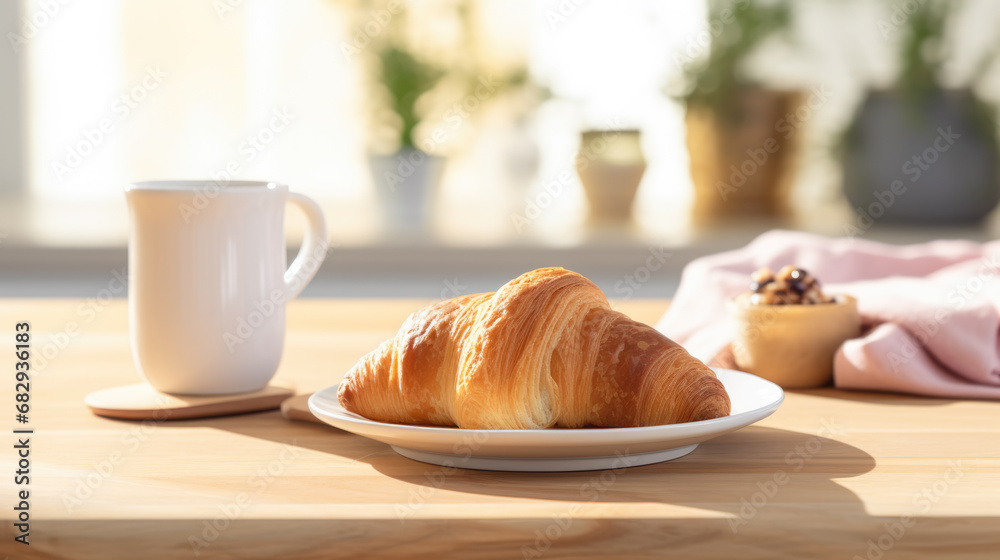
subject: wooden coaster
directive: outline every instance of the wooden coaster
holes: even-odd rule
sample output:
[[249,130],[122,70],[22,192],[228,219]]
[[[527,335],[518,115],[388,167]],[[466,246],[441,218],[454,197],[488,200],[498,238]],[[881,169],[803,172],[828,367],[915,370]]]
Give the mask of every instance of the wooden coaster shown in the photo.
[[311,394],[304,394],[302,395],[297,395],[287,399],[281,403],[281,412],[283,417],[289,420],[310,422],[326,424],[316,417],[308,408],[308,400]]
[[91,393],[85,397],[85,402],[94,414],[108,417],[139,420],[144,419],[169,420],[202,418],[220,416],[267,410],[278,408],[283,401],[295,393],[292,389],[270,385],[259,391],[239,394],[211,396],[196,396],[174,395],[159,392],[147,383],[130,385],[105,389]]

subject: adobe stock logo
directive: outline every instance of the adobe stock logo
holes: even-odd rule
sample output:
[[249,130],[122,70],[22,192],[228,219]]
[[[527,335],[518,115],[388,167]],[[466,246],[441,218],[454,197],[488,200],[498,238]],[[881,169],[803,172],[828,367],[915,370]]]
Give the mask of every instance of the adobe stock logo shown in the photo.
[[892,13],[888,19],[880,19],[877,24],[878,29],[881,34],[883,39],[887,41],[891,39],[894,34],[904,28],[907,24],[911,16],[918,12],[928,0],[905,0],[894,4],[892,8]]
[[40,0],[36,3],[37,9],[31,14],[21,18],[20,33],[8,32],[7,38],[12,50],[16,54],[20,53],[22,48],[26,47],[29,41],[35,37],[56,18],[62,13],[64,7],[69,4],[71,0]]
[[575,15],[579,8],[587,2],[587,0],[560,0],[553,9],[546,9],[545,16],[551,30],[556,30],[558,26],[566,22]]
[[375,38],[388,28],[394,16],[400,14],[403,10],[403,4],[401,0],[390,0],[384,7],[371,12],[368,19],[353,35],[350,43],[341,41],[341,51],[347,62],[353,62],[372,42]]

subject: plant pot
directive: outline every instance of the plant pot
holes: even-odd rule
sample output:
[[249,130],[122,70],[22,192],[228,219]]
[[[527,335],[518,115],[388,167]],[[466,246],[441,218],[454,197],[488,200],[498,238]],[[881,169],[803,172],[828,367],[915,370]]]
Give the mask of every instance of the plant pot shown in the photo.
[[444,158],[427,154],[414,148],[404,148],[391,155],[374,155],[369,158],[377,197],[387,230],[392,233],[410,234],[429,231],[433,199],[440,182],[444,166]]
[[780,217],[787,214],[787,201],[796,168],[800,131],[798,127],[805,120],[794,116],[803,96],[800,92],[749,90],[735,91],[721,108],[694,103],[688,107],[685,119],[687,129],[686,140],[690,161],[690,170],[695,190],[693,216],[695,224],[708,224],[748,217]]
[[909,224],[966,224],[980,221],[995,208],[1000,198],[998,179],[998,159],[993,121],[979,115],[974,95],[964,90],[930,92],[925,100],[916,105],[910,105],[895,92],[871,92],[864,101],[846,137],[843,164],[845,195],[857,213],[869,219],[865,223],[883,222]]
[[593,224],[626,224],[632,219],[632,207],[639,184],[646,168],[646,162],[642,152],[640,130],[592,130],[583,132],[581,136],[581,147],[576,159],[576,168],[584,189],[589,208],[589,221]]

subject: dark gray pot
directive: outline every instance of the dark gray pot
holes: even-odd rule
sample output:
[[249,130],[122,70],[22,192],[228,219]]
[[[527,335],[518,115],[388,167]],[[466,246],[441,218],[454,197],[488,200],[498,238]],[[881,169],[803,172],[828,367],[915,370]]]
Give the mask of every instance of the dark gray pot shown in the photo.
[[933,93],[921,107],[908,107],[898,95],[891,92],[872,92],[867,96],[847,136],[844,160],[844,192],[854,210],[878,223],[933,224],[965,224],[978,222],[994,209],[1000,198],[997,148],[992,132],[996,124],[977,112],[974,99],[968,91],[956,90]]

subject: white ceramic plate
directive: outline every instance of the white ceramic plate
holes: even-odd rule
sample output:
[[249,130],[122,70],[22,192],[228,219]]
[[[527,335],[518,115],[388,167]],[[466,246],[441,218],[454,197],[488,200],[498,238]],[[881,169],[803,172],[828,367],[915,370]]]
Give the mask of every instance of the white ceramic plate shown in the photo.
[[731,416],[689,423],[642,427],[618,428],[520,430],[469,430],[454,428],[393,424],[374,421],[344,410],[337,401],[338,384],[315,393],[309,400],[309,408],[316,417],[338,428],[388,444],[399,454],[418,461],[442,466],[484,470],[535,472],[581,471],[644,465],[666,461],[687,455],[700,443],[754,423],[772,414],[785,398],[781,387],[754,375],[727,369],[713,368],[724,385],[732,401]]

